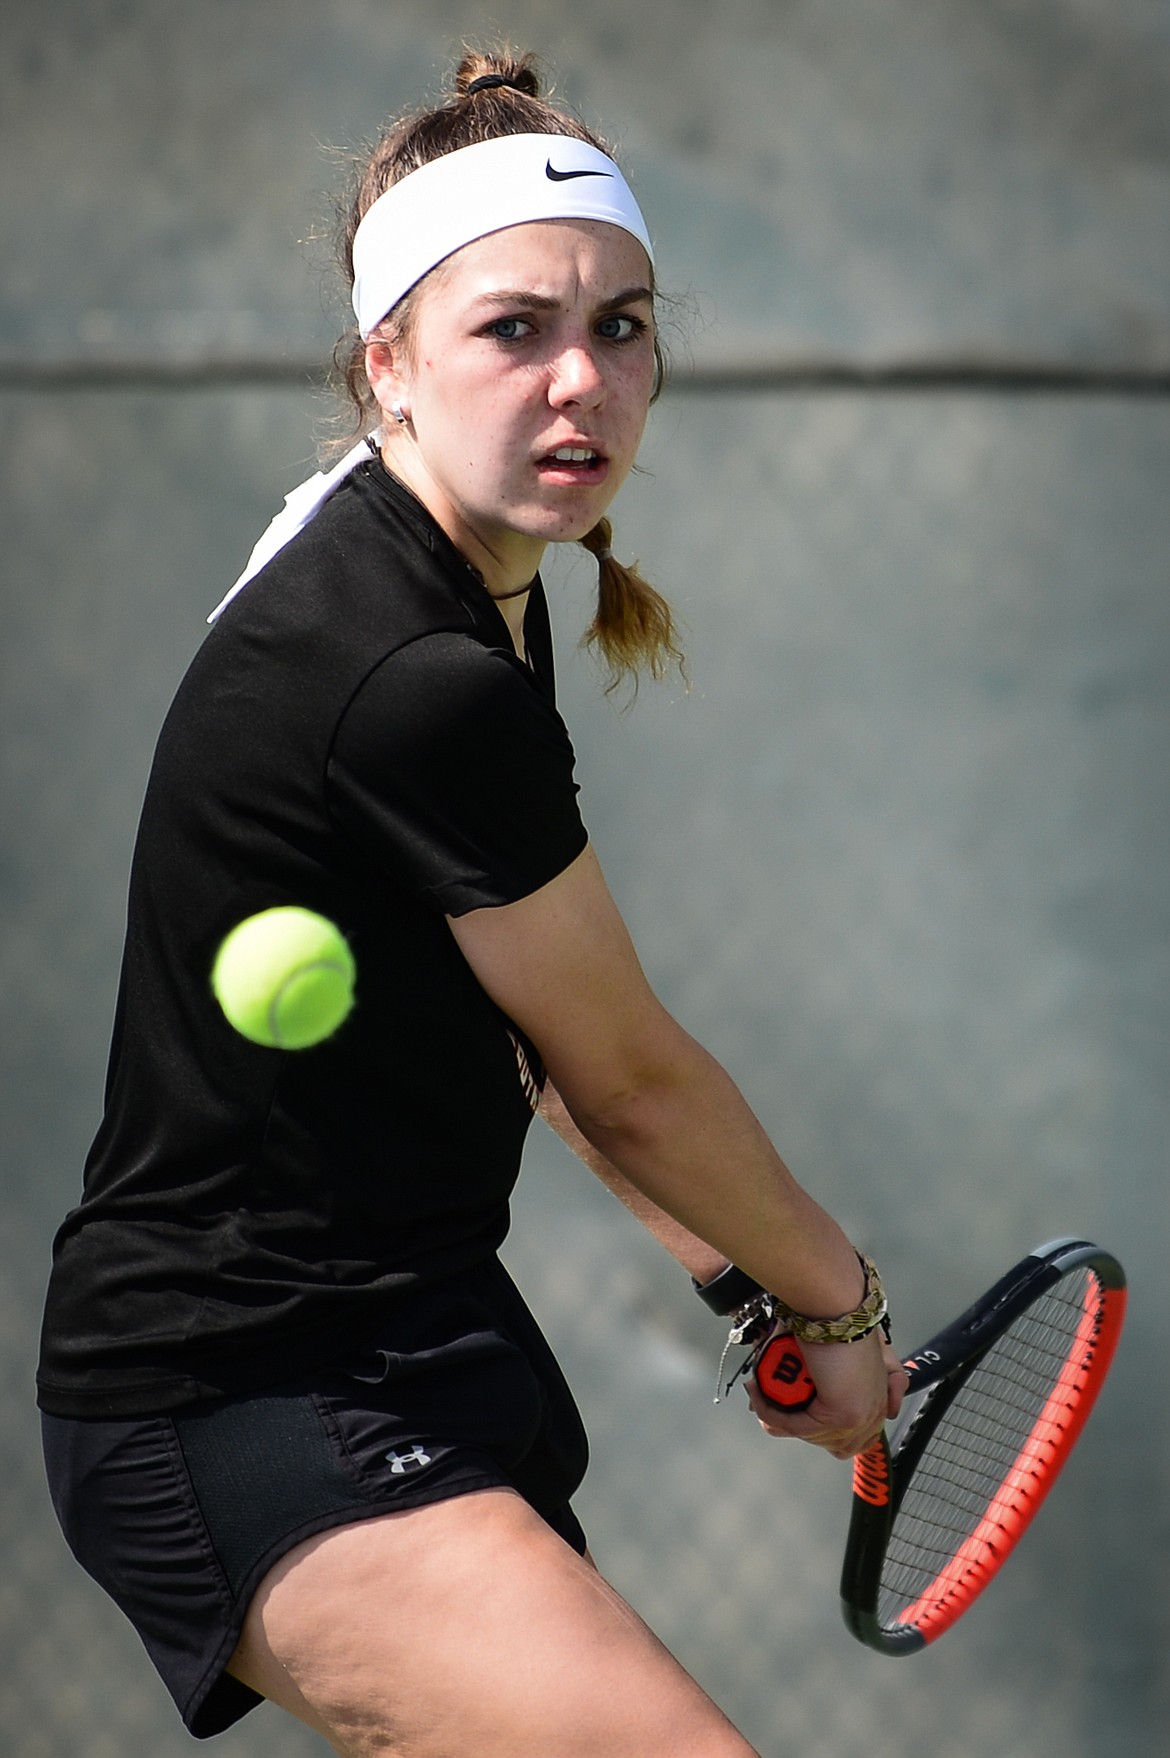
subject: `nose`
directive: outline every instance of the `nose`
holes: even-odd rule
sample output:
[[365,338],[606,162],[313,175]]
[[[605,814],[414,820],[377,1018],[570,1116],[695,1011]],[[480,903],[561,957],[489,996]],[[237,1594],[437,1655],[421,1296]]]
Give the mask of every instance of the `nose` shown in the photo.
[[553,361],[548,400],[556,407],[576,405],[593,408],[598,406],[604,398],[606,389],[604,375],[592,349],[583,343],[564,347]]

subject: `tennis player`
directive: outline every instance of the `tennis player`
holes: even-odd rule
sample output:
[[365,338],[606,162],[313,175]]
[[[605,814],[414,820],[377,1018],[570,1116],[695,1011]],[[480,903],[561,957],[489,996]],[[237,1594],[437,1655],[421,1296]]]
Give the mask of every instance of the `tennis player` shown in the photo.
[[[540,1108],[705,1288],[741,1274],[858,1341],[808,1345],[819,1401],[797,1417],[758,1411],[768,1427],[848,1457],[872,1439],[900,1393],[893,1360],[874,1325],[875,1279],[836,1224],[791,1177],[729,1078],[651,994],[580,821],[570,740],[555,706],[548,616],[537,568],[548,543],[582,541],[600,558],[599,610],[591,635],[616,676],[668,668],[678,656],[666,602],[611,557],[606,511],[633,463],[659,372],[651,238],[619,166],[591,132],[541,99],[529,60],[467,54],[448,100],[393,127],[364,166],[344,243],[358,328],[345,374],[358,405],[361,439],[341,463],[295,492],[217,614],[161,732],[138,835],[104,1118],[87,1162],[83,1196],[57,1237],[38,1380],[51,1492],[69,1545],[135,1624],[190,1731],[205,1737],[268,1697],[353,1758],[742,1758],[751,1748],[592,1566],[570,1502],[587,1464],[583,1427],[554,1358],[497,1257],[530,1118]],[[338,922],[358,960],[358,1005],[334,1038],[294,1055],[258,1048],[235,1034],[215,1005],[208,976],[219,939],[242,917],[294,901]]]

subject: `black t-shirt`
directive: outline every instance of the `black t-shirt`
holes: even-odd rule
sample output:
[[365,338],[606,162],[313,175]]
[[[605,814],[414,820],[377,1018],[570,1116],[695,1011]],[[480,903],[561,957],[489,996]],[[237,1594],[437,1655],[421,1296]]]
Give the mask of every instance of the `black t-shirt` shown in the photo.
[[[444,918],[526,897],[561,872],[584,848],[569,737],[555,707],[547,607],[537,581],[526,610],[527,665],[517,657],[505,622],[483,586],[419,503],[374,460],[354,472],[309,525],[228,607],[195,658],[165,722],[146,794],[130,883],[128,927],[102,1124],[87,1161],[83,1197],[56,1237],[38,1380],[41,1406],[57,1415],[132,1415],[269,1384],[333,1358],[406,1288],[450,1274],[495,1252],[507,1229],[509,1200],[542,1071],[536,1053],[478,986]],[[358,970],[356,1007],[334,1038],[290,1054],[256,1047],[232,1031],[212,995],[209,976],[219,940],[238,920],[282,902],[303,904],[337,921],[351,944]]]

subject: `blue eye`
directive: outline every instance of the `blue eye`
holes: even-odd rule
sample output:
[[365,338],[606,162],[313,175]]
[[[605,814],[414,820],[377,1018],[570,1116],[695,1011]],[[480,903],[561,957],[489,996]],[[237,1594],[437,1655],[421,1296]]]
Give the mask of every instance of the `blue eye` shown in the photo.
[[503,342],[514,342],[522,340],[532,331],[533,327],[526,319],[516,316],[496,318],[488,327],[487,334]]
[[613,313],[601,319],[598,325],[598,332],[603,340],[618,343],[632,342],[645,333],[648,327],[643,319],[629,314]]

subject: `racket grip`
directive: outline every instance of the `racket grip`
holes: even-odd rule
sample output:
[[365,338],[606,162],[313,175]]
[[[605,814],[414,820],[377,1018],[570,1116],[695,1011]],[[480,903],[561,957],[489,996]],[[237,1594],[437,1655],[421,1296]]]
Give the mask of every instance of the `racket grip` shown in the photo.
[[770,1403],[789,1414],[800,1412],[808,1408],[816,1397],[816,1389],[799,1344],[790,1334],[777,1334],[770,1338],[760,1352],[753,1369],[756,1383],[763,1397]]

